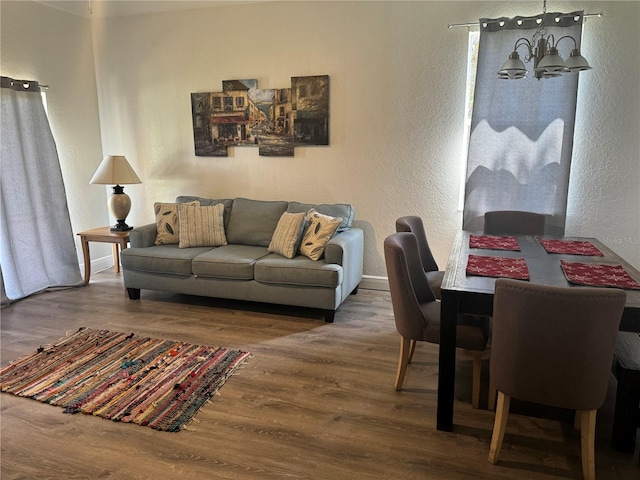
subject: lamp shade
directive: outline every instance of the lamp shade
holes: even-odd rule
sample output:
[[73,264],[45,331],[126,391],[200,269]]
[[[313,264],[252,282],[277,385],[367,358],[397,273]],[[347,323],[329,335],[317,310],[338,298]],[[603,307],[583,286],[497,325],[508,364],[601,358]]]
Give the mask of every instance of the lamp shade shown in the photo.
[[132,184],[138,184],[142,182],[128,162],[124,155],[106,155],[94,175],[90,181],[91,184],[117,185]]
[[566,66],[569,70],[574,71],[582,71],[591,69],[591,67],[587,61],[580,53],[579,49],[573,49],[569,57],[566,61]]
[[549,51],[540,61],[537,66],[536,70],[539,70],[551,73],[556,72],[561,72],[566,70],[566,64],[558,53],[556,48],[552,47]]
[[520,59],[518,53],[515,51],[510,54],[508,59],[502,66],[498,72],[499,78],[506,79],[520,79],[525,77],[527,73],[524,63]]

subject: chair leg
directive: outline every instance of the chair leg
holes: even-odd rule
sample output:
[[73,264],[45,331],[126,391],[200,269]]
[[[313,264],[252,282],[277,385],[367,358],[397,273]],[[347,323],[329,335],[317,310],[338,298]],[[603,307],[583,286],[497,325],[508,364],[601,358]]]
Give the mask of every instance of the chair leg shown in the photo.
[[583,476],[584,480],[595,480],[595,447],[594,449],[596,414],[597,410],[579,411],[581,420],[581,452]]
[[497,390],[496,390],[492,380],[490,378],[489,382],[488,401],[488,410],[492,410],[491,411],[495,410],[496,404],[496,400]]
[[397,391],[401,390],[403,382],[406,372],[410,354],[411,350],[411,344],[412,340],[406,338],[401,336],[400,339],[400,352],[395,383],[395,390]]
[[408,364],[411,364],[412,360],[415,350],[417,341],[412,339],[413,340],[410,340],[411,343],[409,356],[408,359]]
[[502,392],[498,390],[497,403],[497,408],[491,442],[489,456],[489,462],[493,464],[497,463],[502,445],[506,428],[508,414],[510,402],[510,397]]
[[581,430],[581,423],[582,415],[582,411],[578,410],[575,411],[574,422],[574,429],[577,430]]
[[479,351],[472,352],[473,356],[473,363],[472,386],[472,408],[479,409],[480,388],[481,380],[481,376],[482,358],[483,352]]

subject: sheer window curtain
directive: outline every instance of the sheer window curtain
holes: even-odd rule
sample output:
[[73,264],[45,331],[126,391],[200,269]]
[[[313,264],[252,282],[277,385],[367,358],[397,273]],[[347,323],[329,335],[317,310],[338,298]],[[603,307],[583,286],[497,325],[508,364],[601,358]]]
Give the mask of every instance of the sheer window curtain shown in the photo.
[[33,81],[14,80],[7,77],[1,77],[1,118],[2,122],[0,168],[0,277],[2,281],[2,303],[22,298],[51,287],[83,286],[67,205],[65,190],[56,147],[42,101],[39,84]]
[[[569,174],[572,152],[578,81],[578,73],[566,73],[559,77],[537,80],[533,73],[533,61],[524,64],[529,71],[527,78],[519,80],[503,80],[497,78],[497,71],[513,49],[517,39],[523,37],[530,39],[538,25],[535,20],[542,19],[547,34],[553,34],[556,40],[570,34],[580,44],[583,17],[581,11],[569,14],[547,13],[536,16],[493,19],[480,19],[480,34],[474,102],[469,143],[463,218],[463,229],[482,232],[484,225],[484,212],[494,210],[524,210],[547,215],[546,234],[564,235]],[[574,43],[568,39],[558,45],[559,53],[566,59]],[[518,51],[524,62],[525,49],[521,47]]]

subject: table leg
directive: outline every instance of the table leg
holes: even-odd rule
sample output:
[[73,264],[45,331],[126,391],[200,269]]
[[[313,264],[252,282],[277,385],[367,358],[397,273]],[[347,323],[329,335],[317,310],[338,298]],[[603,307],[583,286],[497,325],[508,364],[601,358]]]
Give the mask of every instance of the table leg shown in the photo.
[[113,243],[112,245],[113,249],[114,269],[115,272],[118,273],[120,272],[120,263],[119,256],[118,243]]
[[89,243],[86,237],[81,236],[81,242],[84,260],[84,280],[85,284],[89,283],[91,273],[90,254],[89,247]]
[[456,338],[458,307],[458,297],[456,292],[448,291],[443,290],[441,302],[441,326],[440,335],[439,358],[438,394],[437,411],[437,430],[451,431],[453,423],[454,394],[455,378],[456,348]]

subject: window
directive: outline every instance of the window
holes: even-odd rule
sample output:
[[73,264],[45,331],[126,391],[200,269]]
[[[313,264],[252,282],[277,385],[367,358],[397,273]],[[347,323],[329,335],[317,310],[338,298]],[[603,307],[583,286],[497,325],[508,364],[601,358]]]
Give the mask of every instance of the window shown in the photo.
[[244,106],[244,98],[242,97],[237,97],[236,100],[236,107],[241,108],[245,107]]
[[463,136],[462,141],[461,170],[460,181],[458,210],[462,211],[464,207],[465,188],[469,140],[474,98],[478,51],[479,32],[470,30],[468,40],[467,65],[466,91],[465,100],[465,112]]

